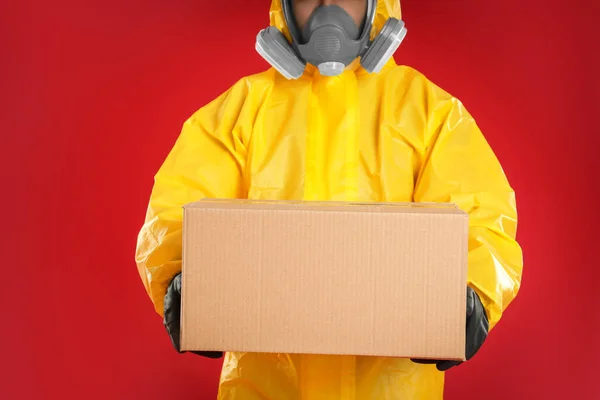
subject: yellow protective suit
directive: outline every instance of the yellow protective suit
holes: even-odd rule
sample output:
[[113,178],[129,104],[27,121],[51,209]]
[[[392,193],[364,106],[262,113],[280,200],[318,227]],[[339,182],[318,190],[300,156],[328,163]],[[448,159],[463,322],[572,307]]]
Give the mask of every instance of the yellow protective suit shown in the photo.
[[[168,283],[181,268],[181,235],[182,205],[204,197],[229,198],[410,202],[454,202],[470,214],[469,267],[468,282],[480,296],[493,327],[519,290],[522,270],[521,248],[515,240],[517,217],[514,193],[498,161],[472,117],[460,102],[413,69],[397,65],[392,58],[379,74],[369,74],[356,63],[338,77],[323,77],[311,65],[299,80],[289,82],[273,69],[241,79],[223,94],[193,114],[185,123],[173,149],[156,175],[145,222],[139,235],[136,256],[139,272],[158,313],[163,314],[163,299]],[[437,399],[443,397],[444,375],[432,365],[418,365],[409,360],[387,358],[225,353],[218,399],[387,399]],[[373,36],[390,16],[400,18],[399,0],[379,0]],[[279,0],[272,0],[270,16],[271,24],[288,34]]]

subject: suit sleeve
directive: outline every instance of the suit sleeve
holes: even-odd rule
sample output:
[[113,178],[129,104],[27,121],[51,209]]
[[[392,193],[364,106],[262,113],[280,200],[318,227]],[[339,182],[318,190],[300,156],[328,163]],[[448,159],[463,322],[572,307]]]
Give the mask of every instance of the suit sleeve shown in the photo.
[[246,155],[245,139],[249,131],[250,121],[245,115],[246,85],[237,84],[195,113],[184,123],[178,138],[154,177],[154,183],[148,203],[145,219],[138,236],[135,257],[139,274],[150,298],[159,314],[164,315],[164,297],[168,284],[177,273],[181,271],[183,205],[205,198],[239,198],[245,196],[244,175]]
[[508,306],[516,296],[520,287],[523,265],[521,248],[516,240],[517,214],[515,193],[510,185],[498,159],[472,117],[460,102],[433,85],[428,88],[427,126],[424,141],[423,160],[418,174],[414,197],[417,202],[453,202],[469,214],[468,267],[468,283],[479,295],[486,310],[491,329],[495,326]]

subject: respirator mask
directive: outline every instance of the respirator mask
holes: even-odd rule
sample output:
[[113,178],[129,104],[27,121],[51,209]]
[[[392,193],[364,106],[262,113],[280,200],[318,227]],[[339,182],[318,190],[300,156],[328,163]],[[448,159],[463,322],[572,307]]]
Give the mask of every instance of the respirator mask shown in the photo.
[[407,33],[404,22],[395,18],[389,18],[375,39],[371,42],[370,35],[377,9],[377,0],[367,0],[367,9],[365,18],[361,26],[357,26],[352,17],[342,8],[336,5],[320,6],[314,10],[302,30],[297,26],[292,7],[292,0],[281,0],[283,12],[292,40],[291,45],[281,31],[271,26],[259,32],[256,42],[256,50],[261,56],[287,79],[296,79],[303,75],[307,62],[319,68],[321,76],[337,76],[358,57],[363,68],[370,73],[379,72],[398,48]]

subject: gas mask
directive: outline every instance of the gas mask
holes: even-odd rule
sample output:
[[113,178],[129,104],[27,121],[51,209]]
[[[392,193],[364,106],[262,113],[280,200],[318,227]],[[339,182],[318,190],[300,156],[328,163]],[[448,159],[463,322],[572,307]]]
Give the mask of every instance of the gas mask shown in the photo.
[[291,45],[280,30],[271,26],[259,32],[256,42],[256,50],[261,56],[287,79],[296,79],[303,75],[307,62],[317,67],[322,76],[337,76],[358,57],[363,68],[370,73],[378,73],[398,48],[407,33],[403,21],[390,17],[375,39],[371,42],[370,35],[376,12],[377,0],[367,0],[367,10],[365,18],[361,26],[357,26],[351,16],[342,8],[336,5],[320,6],[313,11],[302,31],[298,28],[292,8],[292,0],[281,0],[285,18],[292,40]]

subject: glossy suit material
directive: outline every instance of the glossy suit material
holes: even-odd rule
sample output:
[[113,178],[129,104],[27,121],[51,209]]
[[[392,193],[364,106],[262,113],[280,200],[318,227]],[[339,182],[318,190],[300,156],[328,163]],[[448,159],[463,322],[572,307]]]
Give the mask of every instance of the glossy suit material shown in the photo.
[[[392,58],[379,74],[369,74],[356,62],[338,77],[323,77],[311,64],[299,80],[289,81],[272,69],[241,79],[219,97],[193,114],[185,123],[175,145],[156,175],[145,222],[138,237],[136,259],[140,274],[158,313],[163,314],[163,300],[169,283],[181,268],[181,205],[206,197],[228,198],[422,202],[454,202],[470,214],[469,266],[468,283],[478,294],[485,307],[491,330],[519,291],[522,269],[522,252],[515,239],[517,220],[515,195],[496,157],[472,117],[460,102],[413,69],[396,65]],[[437,399],[443,396],[444,374],[433,365],[416,364],[407,359],[270,354],[226,353],[219,388],[219,399]],[[401,18],[398,0],[381,0],[378,5],[373,32],[381,28],[389,16]],[[288,35],[279,0],[272,0],[270,22]]]

